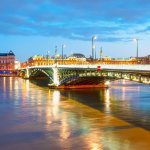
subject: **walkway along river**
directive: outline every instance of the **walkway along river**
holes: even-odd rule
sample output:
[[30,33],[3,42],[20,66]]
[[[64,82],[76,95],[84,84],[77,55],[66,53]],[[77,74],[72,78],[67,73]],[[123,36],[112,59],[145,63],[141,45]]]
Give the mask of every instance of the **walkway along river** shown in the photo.
[[20,78],[5,77],[1,77],[0,80],[0,135],[0,150],[14,150],[18,149],[25,150],[59,150],[63,149],[88,150],[98,150],[102,149],[107,150],[148,150],[150,146],[150,86],[124,80],[116,81],[111,84],[111,88],[105,89],[101,88],[97,89],[68,89],[63,90],[49,89],[46,87],[42,87],[32,83],[28,80],[24,80]]

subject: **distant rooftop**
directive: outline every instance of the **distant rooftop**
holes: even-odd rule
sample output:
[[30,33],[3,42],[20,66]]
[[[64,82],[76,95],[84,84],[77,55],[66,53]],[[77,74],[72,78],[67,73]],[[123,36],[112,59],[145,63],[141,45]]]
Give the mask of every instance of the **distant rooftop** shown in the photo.
[[81,58],[86,58],[83,54],[79,53],[73,53],[73,54],[68,57],[72,57]]
[[0,56],[15,56],[13,52],[12,51],[11,49],[8,53],[0,53]]

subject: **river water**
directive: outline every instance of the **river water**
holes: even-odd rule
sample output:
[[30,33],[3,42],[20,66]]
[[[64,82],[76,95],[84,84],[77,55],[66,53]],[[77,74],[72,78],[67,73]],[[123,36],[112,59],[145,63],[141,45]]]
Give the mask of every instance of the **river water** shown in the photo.
[[49,89],[46,87],[42,87],[32,83],[28,80],[24,80],[20,78],[2,77],[0,79],[0,150],[150,150],[150,86],[123,80],[112,82],[110,88],[104,89],[103,88],[97,89],[87,89],[61,90]]

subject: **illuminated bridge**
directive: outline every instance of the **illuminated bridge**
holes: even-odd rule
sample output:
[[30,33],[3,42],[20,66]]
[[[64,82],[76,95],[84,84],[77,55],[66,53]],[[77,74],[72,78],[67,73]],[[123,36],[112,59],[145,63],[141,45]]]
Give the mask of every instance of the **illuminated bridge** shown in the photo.
[[103,87],[107,86],[108,81],[111,81],[121,79],[125,79],[139,82],[147,84],[150,84],[150,65],[63,65],[53,64],[55,65],[41,66],[32,66],[24,68],[20,70],[20,76],[27,79],[39,79],[41,80],[46,78],[48,82],[47,84],[51,87],[60,88],[80,88],[85,87],[83,88],[96,87]]

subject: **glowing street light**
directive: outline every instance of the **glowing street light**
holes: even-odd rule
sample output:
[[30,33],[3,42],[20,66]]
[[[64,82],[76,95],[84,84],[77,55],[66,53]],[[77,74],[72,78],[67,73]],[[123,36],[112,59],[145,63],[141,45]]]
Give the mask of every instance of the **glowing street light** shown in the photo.
[[138,59],[138,43],[139,39],[135,38],[134,41],[136,42],[137,46],[137,52],[136,50],[137,54],[136,56]]
[[94,61],[94,49],[95,51],[94,39],[95,41],[97,37],[95,36],[94,36],[92,38],[92,58]]
[[64,57],[63,58],[64,54],[63,53],[64,49],[66,46],[64,43],[62,46],[62,63],[63,65],[63,61]]

